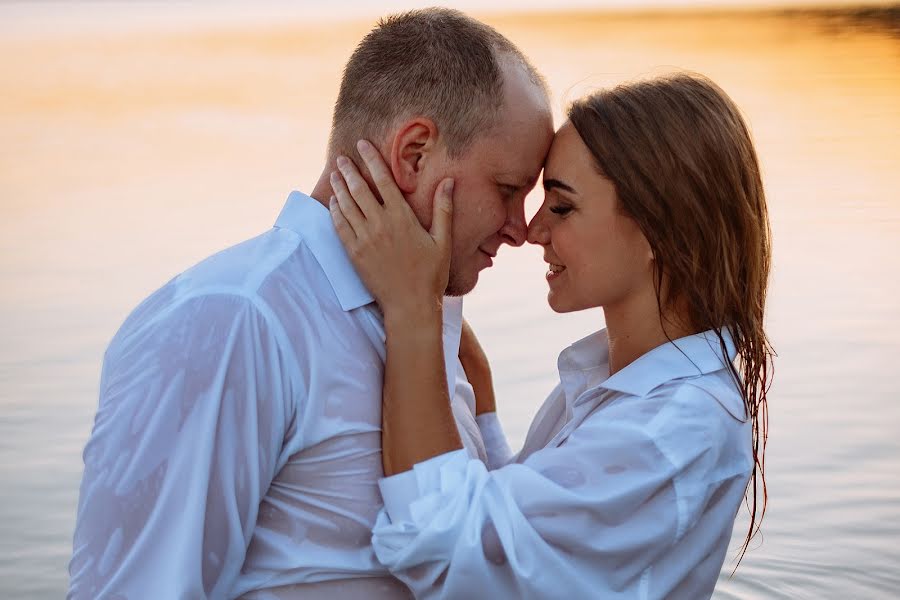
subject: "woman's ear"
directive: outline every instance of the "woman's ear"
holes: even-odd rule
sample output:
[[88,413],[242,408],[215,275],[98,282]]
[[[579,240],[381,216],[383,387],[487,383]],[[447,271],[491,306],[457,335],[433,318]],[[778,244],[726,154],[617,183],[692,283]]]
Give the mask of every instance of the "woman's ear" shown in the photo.
[[400,190],[405,194],[413,194],[419,185],[424,167],[433,156],[437,143],[438,130],[433,121],[426,118],[416,118],[405,122],[398,128],[391,144],[389,162],[393,176]]

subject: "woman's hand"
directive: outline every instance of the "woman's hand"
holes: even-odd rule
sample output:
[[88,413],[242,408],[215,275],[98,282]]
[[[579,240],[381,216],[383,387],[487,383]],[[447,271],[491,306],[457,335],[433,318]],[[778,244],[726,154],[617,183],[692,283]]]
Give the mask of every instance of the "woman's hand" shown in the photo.
[[381,307],[387,320],[389,314],[407,317],[415,312],[440,310],[449,275],[453,179],[446,179],[439,183],[434,196],[432,228],[429,232],[423,228],[397,186],[387,166],[378,151],[366,141],[359,141],[358,149],[384,202],[378,201],[352,161],[341,156],[337,160],[340,173],[331,173],[331,184],[335,194],[329,204],[336,230],[360,276]]

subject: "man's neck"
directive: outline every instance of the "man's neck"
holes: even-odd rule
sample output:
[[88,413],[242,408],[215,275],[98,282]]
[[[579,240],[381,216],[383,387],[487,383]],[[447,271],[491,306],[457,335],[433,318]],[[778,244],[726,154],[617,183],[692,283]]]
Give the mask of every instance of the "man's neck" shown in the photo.
[[333,194],[333,193],[330,183],[330,173],[334,170],[336,170],[336,165],[329,163],[323,170],[318,180],[309,195],[311,197],[327,208],[329,199]]
[[[330,197],[334,195],[330,180],[331,173],[337,171],[336,158],[328,159],[328,160],[321,174],[312,191],[309,195],[327,208]],[[355,162],[357,169],[374,194],[376,189],[367,171],[361,168],[361,159],[357,156],[353,154],[352,158]]]

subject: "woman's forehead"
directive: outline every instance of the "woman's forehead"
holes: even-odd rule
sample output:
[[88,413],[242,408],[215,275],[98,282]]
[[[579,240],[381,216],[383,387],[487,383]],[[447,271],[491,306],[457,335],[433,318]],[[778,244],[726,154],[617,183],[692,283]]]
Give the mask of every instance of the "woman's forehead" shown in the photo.
[[556,133],[544,166],[545,178],[547,171],[570,171],[580,165],[582,161],[578,159],[585,154],[586,147],[574,127],[567,121]]

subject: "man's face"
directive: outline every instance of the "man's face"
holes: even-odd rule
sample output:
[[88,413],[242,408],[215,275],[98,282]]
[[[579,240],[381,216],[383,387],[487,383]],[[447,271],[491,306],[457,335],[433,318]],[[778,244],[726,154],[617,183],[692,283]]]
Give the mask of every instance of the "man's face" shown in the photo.
[[519,247],[525,242],[526,226],[524,211],[525,196],[534,187],[553,138],[552,118],[546,98],[540,88],[530,81],[524,69],[517,65],[506,65],[505,70],[505,103],[495,128],[480,134],[469,150],[460,159],[446,159],[445,171],[440,177],[453,177],[455,181],[452,249],[448,295],[464,295],[474,288],[481,270],[491,266],[500,246],[504,243]]

